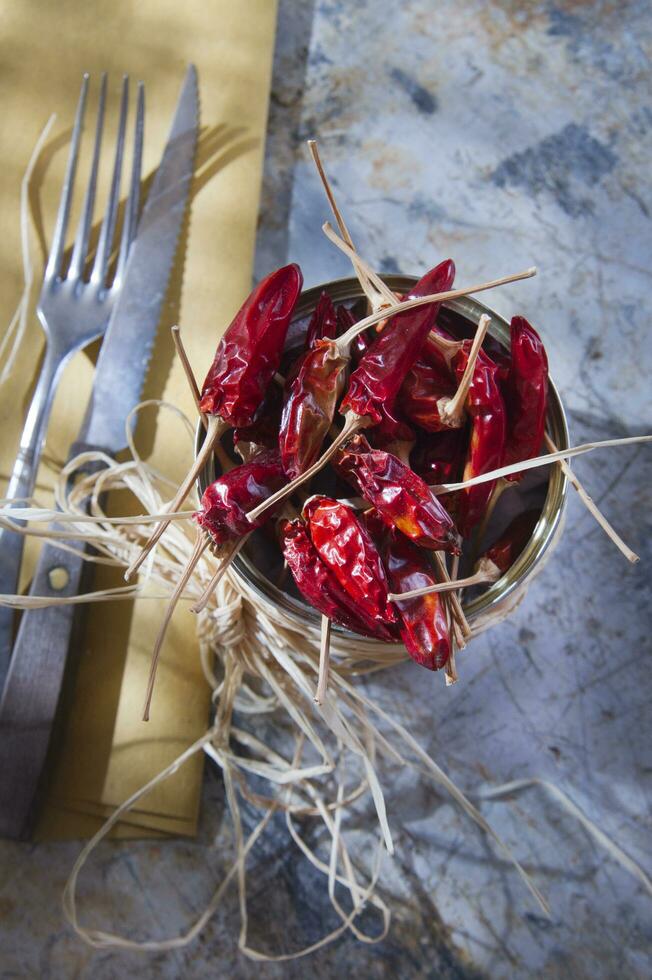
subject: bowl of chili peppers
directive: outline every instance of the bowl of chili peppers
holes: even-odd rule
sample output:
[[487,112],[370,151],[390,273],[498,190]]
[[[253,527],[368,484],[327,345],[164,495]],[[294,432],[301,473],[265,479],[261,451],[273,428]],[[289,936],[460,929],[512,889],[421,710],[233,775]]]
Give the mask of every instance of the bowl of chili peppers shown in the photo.
[[[566,419],[557,390],[549,377],[545,348],[533,327],[521,316],[509,322],[468,295],[414,307],[367,326],[368,303],[357,278],[336,280],[301,292],[301,271],[293,264],[271,274],[257,286],[225,334],[202,392],[202,411],[228,419],[217,435],[200,422],[196,442],[201,507],[195,518],[242,580],[270,607],[277,607],[301,629],[318,631],[325,621],[370,651],[377,643],[402,643],[414,661],[431,669],[447,667],[453,651],[484,623],[506,614],[549,554],[561,526],[567,490],[567,478],[556,464],[446,492],[447,487],[539,455],[543,445],[565,450],[569,445]],[[420,277],[389,275],[381,278],[393,295],[411,300],[451,290],[456,269],[449,259]],[[252,394],[243,412],[243,388]]]

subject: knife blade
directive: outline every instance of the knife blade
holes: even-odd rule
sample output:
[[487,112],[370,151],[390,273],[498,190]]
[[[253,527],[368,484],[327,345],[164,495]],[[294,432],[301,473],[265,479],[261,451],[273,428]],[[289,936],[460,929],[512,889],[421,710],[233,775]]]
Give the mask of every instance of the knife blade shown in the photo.
[[[111,316],[97,362],[92,391],[79,435],[70,455],[93,448],[114,455],[126,446],[125,419],[140,399],[187,204],[193,171],[199,125],[199,101],[196,69],[191,64],[186,73],[163,155],[150,189],[129,254],[122,287]],[[77,621],[73,604],[24,611],[0,703],[0,836],[23,837],[29,832],[61,691],[71,638]],[[79,593],[83,574],[83,549],[73,554],[50,544],[43,546],[30,591],[35,596],[70,597]]]

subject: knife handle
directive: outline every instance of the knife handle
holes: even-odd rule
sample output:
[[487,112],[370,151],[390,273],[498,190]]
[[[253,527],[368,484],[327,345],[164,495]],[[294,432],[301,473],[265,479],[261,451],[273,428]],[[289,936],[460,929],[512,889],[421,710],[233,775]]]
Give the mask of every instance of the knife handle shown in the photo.
[[[29,835],[40,780],[60,699],[76,608],[71,604],[24,611],[17,635],[0,705],[0,835],[17,839]],[[47,543],[42,549],[30,594],[49,597],[69,597],[79,593],[84,562],[81,553],[75,555]]]
[[[35,814],[38,797],[42,789],[41,778],[57,716],[68,659],[81,638],[79,607],[68,603],[23,611],[0,703],[0,835],[17,839],[29,836]],[[84,561],[87,546],[77,542],[75,554],[52,544],[45,544],[41,550],[29,595],[59,598],[76,596],[91,585],[92,566]],[[70,459],[82,452],[103,450],[82,442],[76,442],[71,448]],[[97,465],[92,463],[79,469],[89,473]]]

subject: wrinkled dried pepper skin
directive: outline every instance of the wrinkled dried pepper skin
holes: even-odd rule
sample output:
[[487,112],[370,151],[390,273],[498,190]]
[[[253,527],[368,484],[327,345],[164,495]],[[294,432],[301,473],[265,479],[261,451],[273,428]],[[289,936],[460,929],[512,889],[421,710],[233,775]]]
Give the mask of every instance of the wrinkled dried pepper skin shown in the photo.
[[329,295],[324,290],[321,294],[308,325],[305,338],[305,350],[309,350],[317,339],[331,339],[335,337],[338,331],[338,321],[337,312]]
[[424,481],[394,455],[380,450],[372,450],[364,438],[357,436],[339,455],[337,464],[339,472],[353,484],[364,498],[375,507],[388,527],[395,527],[419,547],[434,550],[442,550],[455,554],[460,554],[457,532],[452,518]]
[[243,427],[252,423],[270,382],[279,365],[290,320],[301,291],[303,279],[299,265],[292,264],[275,271],[262,280],[244,303],[219,343],[214,360],[202,388],[200,406],[202,412],[219,417],[233,427]]
[[490,562],[503,574],[509,569],[525,548],[531,537],[541,515],[541,510],[531,509],[516,516],[496,542],[482,554],[476,566],[482,568],[483,563]]
[[[504,384],[504,389],[508,421],[507,439],[504,460],[505,465],[528,459],[538,455],[543,439],[546,421],[548,388],[548,363],[545,348],[537,332],[524,317],[516,316],[511,319],[511,355],[509,372]],[[506,479],[513,481],[521,480],[522,472],[509,475]]]
[[[450,637],[448,621],[441,596],[435,592],[423,596],[394,602],[400,618],[399,631],[407,652],[416,663],[430,670],[437,670],[445,667],[450,655]],[[383,551],[383,556],[392,592],[400,593],[433,585],[437,580],[424,552],[410,543],[403,535],[392,532],[386,541]]]
[[336,500],[320,495],[308,499],[301,514],[307,522],[311,539],[321,558],[328,566],[359,609],[372,619],[388,623],[396,623],[396,615],[387,598],[388,592],[387,576],[379,553],[371,537],[352,509]]
[[297,587],[308,603],[332,621],[354,632],[379,639],[394,641],[389,625],[366,618],[340,584],[336,576],[321,558],[312,542],[305,524],[299,519],[284,522],[281,531],[283,553]]
[[[418,356],[425,340],[436,319],[440,304],[434,303],[400,313],[390,319],[386,326],[369,347],[351,376],[348,389],[340,410],[369,418],[377,425],[383,420],[383,408],[388,410],[392,408],[405,377]],[[410,298],[449,289],[454,279],[455,271],[454,262],[447,260],[425,275],[410,292]]]
[[257,521],[251,522],[246,514],[285,484],[285,476],[278,452],[274,450],[263,450],[246,463],[236,467],[216,480],[208,486],[201,498],[201,509],[193,516],[198,525],[209,533],[215,542],[219,544],[235,540],[261,526],[271,516],[273,509],[265,512]]
[[410,427],[395,406],[389,409],[383,409],[381,422],[368,431],[369,438],[375,448],[392,452],[392,445],[405,443],[413,445],[416,438],[414,430]]
[[282,415],[279,436],[279,449],[287,477],[293,479],[303,473],[318,457],[325,437],[333,421],[338,401],[342,392],[348,360],[340,354],[337,346],[332,340],[316,340],[313,347],[303,355],[300,365],[288,388]]
[[[504,401],[497,382],[497,367],[481,349],[477,360],[472,380],[466,400],[466,410],[471,419],[471,436],[462,480],[466,480],[500,467],[503,463],[506,435],[506,413]],[[468,537],[474,528],[481,520],[492,494],[496,481],[489,482],[460,490],[455,503],[459,529],[464,537]],[[471,347],[471,341],[465,341],[461,350],[453,361],[459,382],[463,374]]]
[[451,398],[456,390],[455,381],[445,363],[435,366],[420,356],[407,374],[399,394],[398,404],[409,420],[429,432],[440,432],[451,428],[450,422],[441,416],[440,403],[441,398]]

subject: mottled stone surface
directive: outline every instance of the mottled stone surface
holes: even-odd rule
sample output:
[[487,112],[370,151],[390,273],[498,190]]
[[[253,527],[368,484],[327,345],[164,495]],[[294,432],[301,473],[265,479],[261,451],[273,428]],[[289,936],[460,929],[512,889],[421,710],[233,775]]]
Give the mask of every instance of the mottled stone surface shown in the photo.
[[[257,270],[259,275],[288,258],[302,262],[308,284],[350,273],[348,263],[320,234],[320,223],[329,216],[301,140],[316,135],[355,240],[365,256],[381,270],[416,272],[453,255],[463,283],[538,264],[540,277],[493,294],[488,302],[501,313],[523,312],[542,330],[576,441],[651,431],[649,314],[652,128],[649,65],[652,23],[645,3],[568,0],[559,4],[440,0],[288,3],[281,12]],[[79,845],[0,846],[0,977],[305,977],[362,977],[644,978],[652,973],[652,898],[540,789],[481,809],[522,860],[552,905],[551,922],[542,917],[511,868],[447,797],[410,772],[382,773],[398,854],[385,862],[383,889],[396,914],[388,939],[373,948],[347,937],[298,964],[254,965],[235,951],[237,908],[234,894],[197,942],[185,950],[145,957],[86,949],[63,925],[58,897]],[[643,562],[630,568],[575,499],[570,500],[566,533],[557,553],[512,619],[477,640],[460,661],[461,682],[451,690],[408,665],[373,683],[373,695],[410,730],[470,795],[484,786],[532,776],[552,780],[650,872],[650,498],[651,450],[634,448],[583,458],[575,469]],[[201,910],[216,876],[228,866],[232,838],[220,780],[208,772],[199,841],[106,846],[83,879],[81,891],[96,925],[172,934]],[[316,873],[291,848],[280,820],[252,856],[252,942],[275,952],[310,943],[336,925]]]

